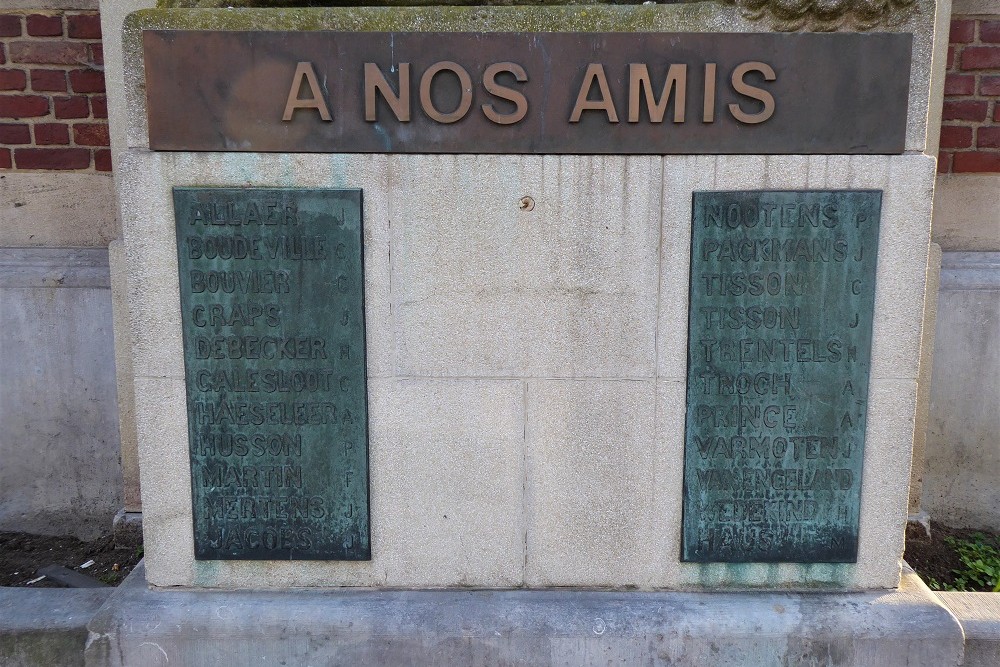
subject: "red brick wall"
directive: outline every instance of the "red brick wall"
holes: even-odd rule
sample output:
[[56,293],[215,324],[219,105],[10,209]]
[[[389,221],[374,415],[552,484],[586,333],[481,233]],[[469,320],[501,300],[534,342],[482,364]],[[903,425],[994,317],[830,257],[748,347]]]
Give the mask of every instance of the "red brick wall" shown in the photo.
[[951,27],[941,131],[938,171],[944,173],[1000,172],[1000,20],[983,20],[974,18],[956,17],[952,20]]
[[31,170],[111,170],[100,24],[98,12],[68,11],[0,11],[0,169]]

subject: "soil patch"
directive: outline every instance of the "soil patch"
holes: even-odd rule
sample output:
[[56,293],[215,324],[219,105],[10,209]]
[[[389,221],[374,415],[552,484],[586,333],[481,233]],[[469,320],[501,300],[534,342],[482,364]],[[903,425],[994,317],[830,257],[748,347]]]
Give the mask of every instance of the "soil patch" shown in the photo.
[[[142,557],[142,546],[115,546],[114,537],[109,535],[90,542],[84,542],[72,537],[0,532],[0,586],[26,586],[28,582],[38,577],[36,570],[47,565],[62,565],[113,586],[118,585],[132,570]],[[984,543],[1000,549],[1000,534],[979,530],[958,529],[932,522],[930,539],[921,528],[912,526],[908,528],[904,559],[933,590],[955,590],[956,581],[965,567],[957,550],[946,538]],[[34,583],[31,587],[59,587],[47,578]],[[91,559],[95,563],[86,569],[79,567]],[[967,586],[965,590],[992,590]]]
[[[38,576],[36,569],[49,565],[60,565],[94,578],[112,586],[118,585],[132,570],[142,557],[142,547],[128,546],[116,547],[114,537],[110,535],[90,542],[83,542],[73,537],[61,536],[43,536],[20,533],[0,532],[0,586],[11,587],[23,587]],[[60,587],[54,582],[46,578],[29,585],[36,588],[47,588]],[[86,568],[80,566],[92,560],[94,564]]]
[[989,531],[952,528],[935,522],[931,522],[931,535],[929,539],[922,527],[910,525],[907,529],[906,544],[904,559],[933,590],[945,590],[992,591],[992,587],[976,586],[965,577],[965,583],[956,587],[957,582],[968,568],[962,561],[958,549],[949,541],[958,540],[984,544],[1000,549],[1000,535]]

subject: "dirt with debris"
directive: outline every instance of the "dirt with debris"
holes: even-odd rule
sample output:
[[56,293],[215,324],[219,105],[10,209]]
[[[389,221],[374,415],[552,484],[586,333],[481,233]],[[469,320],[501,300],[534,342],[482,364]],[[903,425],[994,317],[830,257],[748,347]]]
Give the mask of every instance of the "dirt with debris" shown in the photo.
[[[106,536],[90,542],[84,542],[72,537],[47,536],[0,532],[0,586],[25,586],[38,577],[36,570],[47,565],[61,565],[113,586],[119,584],[132,570],[142,557],[142,546],[116,546],[114,536]],[[962,569],[962,563],[954,548],[945,542],[945,538],[973,539],[974,534],[982,534],[991,543],[1000,547],[1000,535],[988,532],[953,528],[932,522],[930,539],[921,528],[910,525],[907,531],[905,559],[924,579],[931,578],[944,585],[953,585],[956,571]],[[55,583],[46,578],[29,585],[35,587],[59,587]],[[80,566],[91,560],[95,562],[85,569]]]
[[[961,571],[964,566],[955,548],[945,542],[945,538],[950,537],[962,540],[974,541],[976,535],[982,535],[986,543],[1000,548],[1000,535],[988,531],[953,528],[931,521],[931,537],[928,538],[923,528],[912,524],[908,526],[904,559],[926,583],[929,579],[936,581],[946,588],[954,586],[955,582],[956,570]],[[982,591],[989,592],[985,587]]]
[[[39,576],[36,569],[50,565],[60,565],[113,586],[118,585],[132,570],[142,557],[142,546],[116,546],[114,536],[109,535],[90,542],[81,541],[73,537],[59,536],[43,536],[20,533],[0,532],[0,587],[60,587],[48,578],[28,584]],[[92,559],[93,564],[85,568],[80,567]]]

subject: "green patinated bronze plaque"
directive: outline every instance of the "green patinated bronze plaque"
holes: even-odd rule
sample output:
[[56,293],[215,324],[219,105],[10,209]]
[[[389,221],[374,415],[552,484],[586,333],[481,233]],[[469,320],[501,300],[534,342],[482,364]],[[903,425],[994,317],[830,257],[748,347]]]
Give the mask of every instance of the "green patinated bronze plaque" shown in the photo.
[[187,395],[195,551],[196,559],[323,560],[366,560],[370,558],[367,407],[362,230],[362,192],[358,190],[236,188],[174,188]]
[[879,191],[749,191],[694,193],[691,259],[682,560],[693,562],[753,562],[840,563],[856,561],[881,196]]

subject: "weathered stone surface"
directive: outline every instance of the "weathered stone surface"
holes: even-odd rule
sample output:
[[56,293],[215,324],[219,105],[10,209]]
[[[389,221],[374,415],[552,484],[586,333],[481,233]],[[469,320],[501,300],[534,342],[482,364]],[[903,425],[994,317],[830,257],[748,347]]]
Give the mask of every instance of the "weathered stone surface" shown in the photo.
[[950,174],[937,177],[933,213],[933,240],[941,246],[943,252],[1000,252],[1000,207],[995,205],[996,194],[1000,189],[1000,174]]
[[[184,415],[166,414],[184,405],[163,399],[153,378],[183,378],[170,184],[291,186],[364,188],[366,317],[369,377],[394,381],[443,379],[527,382],[557,380],[655,380],[665,387],[684,379],[692,190],[809,188],[822,189],[870,188],[886,190],[879,250],[872,363],[873,392],[878,393],[881,380],[900,378],[904,394],[871,419],[885,422],[884,438],[866,449],[881,472],[873,479],[907,480],[912,426],[910,387],[916,377],[924,271],[912,263],[926,251],[928,206],[921,204],[933,174],[933,160],[922,156],[874,156],[863,161],[845,156],[602,158],[522,156],[411,156],[207,154],[128,152],[122,156],[125,231],[131,269],[129,289],[136,347],[135,374],[153,394],[139,402],[148,406],[152,445],[141,457],[159,470],[165,455],[187,468],[187,442]],[[664,545],[621,571],[643,586],[727,586],[814,585],[853,588],[895,586],[902,546],[895,505],[881,504],[895,484],[863,486],[860,564],[847,570],[822,566],[803,571],[793,566],[687,569],[674,562],[679,537],[670,533],[669,522],[680,518],[665,499],[680,498],[681,482],[664,467],[658,489],[634,486],[636,506],[658,506],[644,529]],[[215,565],[196,571],[187,563],[190,512],[175,503],[191,482],[165,470],[147,477],[157,489],[144,491],[144,500],[162,504],[148,526],[171,554],[150,555],[149,577],[158,584],[269,586],[344,583],[371,585],[386,581],[385,569],[338,571],[336,575],[275,563],[257,568]],[[655,430],[665,461],[682,461],[683,428],[669,420]],[[459,572],[419,568],[406,580],[460,586]],[[373,546],[378,546],[380,488],[373,472],[372,503]],[[490,581],[520,583],[520,575],[503,566]],[[683,414],[683,399],[670,398],[657,414]],[[572,415],[569,395],[552,401],[546,409]],[[523,422],[510,425],[524,447]],[[551,471],[550,483],[576,483]],[[519,207],[525,195],[535,200],[530,212]],[[449,409],[464,409],[457,393]],[[524,492],[527,508],[534,491],[529,484]],[[477,457],[458,450],[472,467]],[[522,507],[517,485],[512,507]],[[553,486],[554,498],[570,492]]]
[[909,521],[923,521],[929,531],[929,520],[921,508],[921,501],[925,464],[927,433],[932,375],[935,327],[940,279],[942,254],[940,246],[931,242],[928,257],[926,294],[921,332],[921,347],[917,395],[917,409],[915,421],[908,507]]
[[996,482],[1000,475],[1000,405],[1000,296],[1000,253],[996,252],[943,253],[930,402],[922,506],[933,518],[949,525],[1000,530],[1000,491]]
[[86,654],[88,667],[183,664],[195,667],[239,660],[247,665],[348,663],[396,665],[413,664],[549,665],[666,664],[691,667],[796,664],[895,667],[907,665],[958,666],[962,655],[962,632],[958,623],[914,575],[907,574],[900,590],[886,593],[834,594],[798,593],[660,593],[573,591],[355,591],[238,592],[150,591],[144,585],[142,567],[137,569],[88,625],[91,635]]
[[[393,323],[396,371],[403,375],[432,376],[597,377],[652,377],[654,370],[657,229],[660,210],[660,159],[641,156],[392,156],[393,187],[389,194],[392,258]],[[521,210],[521,198],[528,196],[534,201],[532,210]]]
[[104,247],[120,234],[120,226],[116,223],[113,181],[110,174],[78,173],[46,173],[5,171],[0,179],[0,217],[4,221],[0,227],[0,247]]
[[655,387],[652,381],[610,380],[550,380],[529,382],[526,389],[526,486],[527,554],[525,581],[529,586],[566,585],[608,587],[635,586],[647,588],[657,581],[656,563],[659,550],[671,546],[660,541],[663,529],[655,501],[665,454],[655,440]]
[[121,475],[118,459],[119,444],[111,330],[111,311],[107,251],[98,249],[12,248],[0,250],[0,311],[3,321],[3,334],[0,338],[0,473],[0,530],[53,534],[73,534],[85,540],[108,532],[114,515],[121,506]]
[[138,447],[135,420],[135,401],[133,384],[132,343],[128,306],[128,284],[126,251],[122,239],[116,239],[109,244],[108,251],[111,285],[112,308],[115,351],[115,370],[118,401],[119,427],[123,484],[123,511],[129,513],[141,513],[141,499],[139,481]]
[[88,637],[87,624],[113,592],[113,588],[62,589],[0,588],[0,663],[6,667],[47,667],[51,665],[62,667],[82,667],[84,663],[84,649]]
[[843,0],[836,2],[817,0],[724,0],[736,5],[749,17],[756,19],[769,18],[777,30],[793,30],[797,29],[828,30],[844,25],[859,30],[868,30],[880,26],[897,24],[905,20],[914,10],[915,0]]
[[965,635],[965,646],[963,667],[994,667],[1000,663],[1000,596],[995,593],[938,592],[934,593],[954,615],[961,625]]

